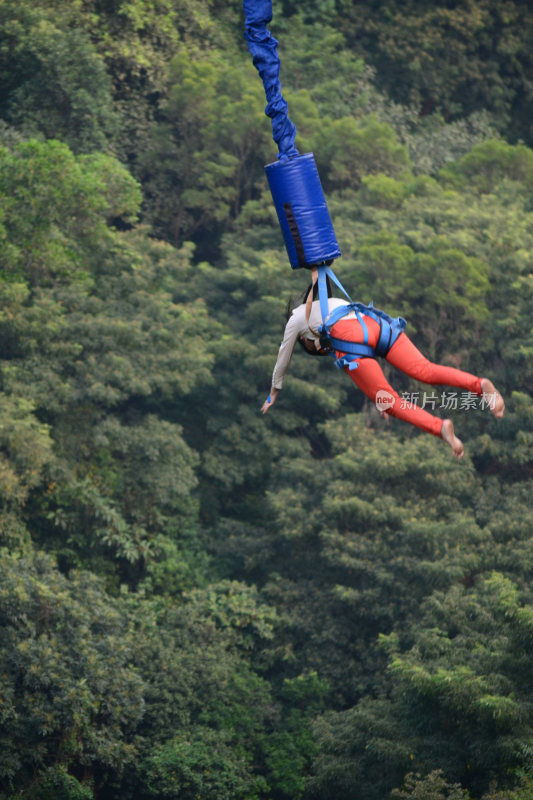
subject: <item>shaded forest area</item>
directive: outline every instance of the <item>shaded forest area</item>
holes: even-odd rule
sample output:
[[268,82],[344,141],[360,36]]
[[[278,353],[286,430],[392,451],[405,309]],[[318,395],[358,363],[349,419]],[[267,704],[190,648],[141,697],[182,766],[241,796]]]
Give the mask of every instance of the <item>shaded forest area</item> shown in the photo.
[[[283,393],[265,419],[260,413],[279,345],[288,300],[305,290],[307,276],[289,267],[262,167],[276,158],[262,87],[245,46],[241,3],[209,0],[0,0],[0,555],[0,799],[37,800],[530,800],[533,796],[532,374],[533,248],[533,10],[525,0],[360,0],[276,0],[271,30],[280,41],[283,85],[301,152],[314,151],[343,256],[335,269],[352,296],[406,317],[410,336],[431,358],[491,377],[506,396],[506,416],[499,422],[481,407],[436,391],[434,413],[452,417],[467,453],[458,463],[441,441],[380,415],[332,364],[295,353]],[[387,368],[394,387],[407,394],[426,390]]]

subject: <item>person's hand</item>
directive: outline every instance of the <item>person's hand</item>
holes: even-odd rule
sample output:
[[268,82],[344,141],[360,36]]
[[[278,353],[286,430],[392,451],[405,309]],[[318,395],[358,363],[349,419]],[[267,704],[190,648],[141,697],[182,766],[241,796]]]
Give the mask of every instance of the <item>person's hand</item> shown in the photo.
[[275,403],[279,390],[272,388],[267,398],[263,404],[261,408],[262,414],[266,414],[270,407]]

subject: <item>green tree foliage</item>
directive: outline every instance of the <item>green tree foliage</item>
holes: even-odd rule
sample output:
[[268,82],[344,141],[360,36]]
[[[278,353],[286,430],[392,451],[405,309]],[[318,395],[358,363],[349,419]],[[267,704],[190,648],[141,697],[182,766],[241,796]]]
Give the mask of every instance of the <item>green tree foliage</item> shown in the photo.
[[265,739],[263,746],[271,789],[278,796],[297,799],[305,795],[306,785],[305,777],[309,767],[309,763],[316,751],[311,726],[313,718],[323,706],[323,701],[330,688],[326,681],[320,679],[315,671],[308,674],[301,674],[294,678],[286,678],[283,683],[281,694],[286,709],[285,716],[279,729],[274,731]]
[[283,84],[301,151],[314,151],[343,255],[335,269],[353,297],[408,318],[408,333],[428,356],[494,379],[506,396],[506,416],[497,421],[482,407],[443,406],[443,390],[414,384],[384,364],[396,389],[428,395],[437,415],[450,416],[468,448],[463,462],[454,461],[442,443],[392,419],[386,422],[331,362],[296,352],[275,409],[260,417],[290,298],[297,303],[310,276],[289,269],[262,166],[276,157],[263,91],[242,37],[242,8],[216,0],[12,1],[0,3],[0,344],[0,435],[1,649],[2,800],[155,800],[159,798],[289,800],[416,800],[528,800],[531,794],[530,754],[531,476],[532,157],[528,142],[527,33],[531,14],[520,3],[348,3],[330,0],[274,3],[273,34],[279,38]]
[[1,147],[0,156],[1,221],[2,267],[4,277],[26,281],[30,286],[43,288],[55,279],[67,279],[78,270],[82,273],[77,280],[87,275],[87,261],[95,267],[115,239],[107,224],[107,220],[123,218],[126,223],[134,220],[140,200],[139,190],[133,179],[114,159],[103,154],[75,157],[66,145],[57,141],[45,143],[32,140],[18,145],[14,151]]
[[[272,27],[280,42],[282,82],[289,99],[291,114],[298,123],[298,142],[302,142],[302,133],[307,148],[307,133],[329,127],[331,120],[347,119],[368,123],[367,116],[373,115],[394,129],[401,143],[407,146],[414,170],[418,174],[436,174],[441,166],[466,154],[475,144],[497,134],[497,118],[483,109],[452,121],[435,112],[421,116],[415,101],[404,96],[400,104],[378,89],[376,71],[361,58],[360,40],[352,50],[347,43],[345,24],[335,30],[332,9],[320,9],[315,2],[312,14],[302,13],[302,3],[296,8],[291,7],[291,15],[288,19],[274,12]],[[303,109],[300,96],[306,93],[314,102],[313,108],[308,102]],[[342,10],[343,24],[352,8]],[[365,54],[366,58],[372,59],[374,54]],[[320,109],[320,121],[315,112]],[[317,148],[315,140],[310,146]]]
[[27,531],[18,514],[26,503],[31,491],[44,482],[44,473],[46,465],[52,460],[52,444],[48,426],[39,422],[35,415],[31,402],[22,398],[2,395],[0,419],[0,493],[2,514],[0,518],[1,530],[0,542],[2,546],[10,545],[14,549],[28,544]]
[[[489,0],[473,4],[467,0],[456,3],[439,2],[424,6],[412,1],[394,0],[385,4],[375,1],[352,4],[340,0],[335,4],[337,24],[345,34],[349,44],[376,68],[380,83],[395,100],[402,102],[414,100],[426,114],[436,108],[449,117],[466,115],[475,110],[488,109],[496,113],[502,130],[508,131],[512,137],[525,139],[531,145],[531,92],[527,77],[531,67],[531,55],[526,43],[533,24],[531,9],[521,1],[501,3]],[[308,16],[315,16],[315,3],[311,2],[306,9]]]
[[[113,143],[114,150],[121,159],[134,166],[140,154],[144,153],[150,142],[149,129],[157,112],[158,98],[165,92],[171,58],[183,47],[210,46],[219,39],[226,39],[225,29],[231,29],[235,19],[235,13],[231,6],[218,2],[214,4],[208,0],[157,0],[151,3],[144,0],[117,0],[104,4],[94,0],[88,3],[79,1],[70,7],[69,23],[74,26],[81,19],[100,55],[104,58],[112,84],[114,105],[120,116],[121,123],[120,138],[116,137]],[[226,22],[221,28],[212,15],[212,10]]]
[[[50,558],[43,555],[22,559],[11,557],[3,552],[0,595],[1,599],[2,724],[1,771],[2,791],[22,790],[33,782],[35,773],[46,764],[78,770],[85,764],[101,768],[121,769],[130,762],[134,751],[130,737],[143,711],[142,682],[130,665],[133,640],[119,606],[105,596],[99,580],[93,575],[81,573],[68,580],[58,572]],[[50,776],[44,774],[44,782],[50,781]]]
[[[4,221],[5,253],[13,283],[4,284],[5,298],[3,383],[7,394],[33,401],[37,415],[54,427],[55,455],[48,467],[49,485],[40,502],[42,521],[49,537],[55,529],[69,546],[61,548],[70,561],[77,547],[90,548],[99,542],[128,561],[137,561],[155,550],[156,535],[168,535],[195,513],[188,494],[196,482],[193,470],[196,458],[183,441],[179,424],[127,406],[130,398],[161,398],[188,393],[196,382],[208,380],[209,355],[200,334],[208,325],[203,303],[179,304],[172,301],[172,286],[179,281],[178,274],[188,268],[189,253],[176,257],[163,246],[144,247],[146,255],[136,250],[137,234],[125,236],[108,227],[108,220],[135,214],[138,189],[129,175],[112,158],[100,155],[75,158],[64,144],[28,142],[15,153],[5,150],[2,178],[6,194]],[[113,409],[116,417],[105,417],[104,409]],[[86,538],[91,529],[95,540]],[[193,333],[183,336],[193,326]]]
[[491,192],[497,184],[504,180],[527,184],[531,182],[533,174],[533,152],[523,145],[512,146],[502,141],[494,140],[489,140],[475,147],[456,164],[452,165],[442,173],[443,178],[458,186],[473,186],[480,192]]
[[80,783],[74,776],[69,774],[63,766],[56,766],[44,770],[42,777],[29,789],[27,796],[35,800],[91,800],[94,796],[92,789],[89,785]]
[[324,163],[324,175],[325,187],[330,190],[352,188],[358,188],[362,175],[383,174],[395,177],[409,166],[409,158],[406,148],[399,143],[391,126],[380,122],[372,116],[368,116],[363,122],[357,123],[351,116],[332,121],[329,125],[321,125],[317,143],[317,152]]
[[[296,92],[307,90],[326,118],[342,118],[348,114],[359,116],[370,111],[369,104],[378,104],[383,101],[373,87],[370,78],[370,72],[362,60],[346,47],[343,34],[328,25],[317,22],[309,23],[300,13],[288,18],[274,13],[272,28],[279,42],[282,86]],[[308,125],[308,120],[301,119],[303,126]]]
[[92,43],[88,33],[79,28],[64,27],[64,14],[59,15],[50,5],[5,1],[0,8],[0,81],[2,85],[2,98],[0,104],[0,116],[28,135],[40,134],[47,138],[59,138],[79,153],[104,149],[117,131],[118,117],[112,106],[111,82],[103,60]]
[[404,788],[392,790],[391,797],[395,800],[468,800],[469,796],[468,792],[464,790],[457,784],[449,785],[444,778],[440,770],[435,770],[426,777],[422,778],[411,773],[406,778]]
[[156,749],[149,761],[147,780],[150,797],[189,800],[258,800],[258,790],[266,787],[261,779],[251,780],[243,759],[225,744],[225,734],[216,733],[200,727],[187,737],[177,737]]
[[[233,40],[237,20],[235,11],[218,2],[213,10],[207,0],[158,0],[154,3],[119,0],[107,3],[53,0],[12,2],[6,0],[1,7],[0,72],[3,87],[0,105],[0,115],[29,135],[41,134],[48,138],[60,138],[78,153],[111,148],[122,159],[134,163],[148,141],[148,129],[156,111],[158,95],[163,91],[168,73],[169,61],[179,48],[189,43]],[[212,10],[223,20],[222,28],[212,16]]]
[[516,789],[501,791],[494,787],[484,796],[483,800],[530,800],[533,790],[531,778],[529,774],[526,774],[521,777]]
[[223,797],[255,797],[260,789],[266,789],[265,780],[253,772],[253,762],[260,756],[264,728],[275,723],[269,684],[252,667],[254,660],[270,646],[277,620],[276,611],[259,602],[257,590],[243,584],[226,581],[189,592],[183,602],[163,605],[157,598],[149,602],[138,596],[130,599],[137,649],[133,661],[145,680],[145,714],[139,732],[139,768],[132,779],[125,776],[122,792],[134,791],[132,797],[215,797],[218,790]]
[[[365,796],[378,797],[397,780],[397,774],[410,763],[425,771],[436,765],[453,781],[459,780],[478,797],[493,777],[502,780],[513,770],[527,766],[530,729],[528,670],[530,607],[520,602],[519,593],[510,581],[495,573],[477,585],[474,591],[455,586],[447,593],[435,593],[425,602],[424,615],[414,645],[408,653],[393,656],[390,667],[393,681],[390,700],[363,701],[355,709],[325,718],[317,726],[321,755],[317,762],[318,770],[317,787],[334,793],[335,786],[352,785],[364,775],[376,774],[377,764],[384,758],[389,766],[378,785],[364,787]],[[393,638],[389,643],[393,653],[397,646]]]
[[153,142],[142,158],[144,173],[143,180],[148,191],[150,215],[158,232],[176,244],[198,232],[212,231],[234,218],[246,200],[250,199],[258,181],[263,179],[263,165],[268,158],[269,130],[264,124],[264,95],[262,87],[250,65],[235,64],[235,59],[228,60],[225,53],[215,50],[208,53],[182,51],[173,59],[170,70],[168,96],[160,105],[160,119],[154,127]]

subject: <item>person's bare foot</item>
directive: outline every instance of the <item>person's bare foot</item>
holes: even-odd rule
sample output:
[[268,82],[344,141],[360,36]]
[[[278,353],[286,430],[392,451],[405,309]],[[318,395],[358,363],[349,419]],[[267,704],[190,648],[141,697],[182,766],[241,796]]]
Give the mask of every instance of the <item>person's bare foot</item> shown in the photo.
[[481,381],[481,386],[483,394],[483,398],[489,407],[493,415],[497,418],[503,417],[505,406],[503,398],[494,385],[489,379],[483,378]]
[[464,447],[462,441],[455,435],[452,420],[444,420],[441,430],[441,438],[449,444],[452,449],[454,455],[458,458],[462,458],[464,454]]

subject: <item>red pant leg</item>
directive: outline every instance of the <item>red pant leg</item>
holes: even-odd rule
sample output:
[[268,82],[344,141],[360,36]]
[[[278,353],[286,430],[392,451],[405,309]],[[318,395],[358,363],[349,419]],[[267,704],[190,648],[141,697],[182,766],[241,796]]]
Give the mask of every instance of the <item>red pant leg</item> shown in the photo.
[[347,366],[345,370],[349,376],[365,395],[375,402],[377,394],[385,391],[386,395],[380,394],[380,399],[384,397],[391,403],[385,410],[392,416],[414,425],[426,432],[440,437],[442,423],[441,419],[432,415],[423,409],[413,404],[406,403],[388,383],[378,362],[372,358],[360,358],[356,369],[350,370]]
[[[422,382],[432,384],[443,384],[464,389],[482,395],[480,378],[455,368],[441,365],[430,362],[415,346],[403,332],[388,353],[386,360],[406,374]],[[442,420],[417,406],[402,400],[386,379],[381,368],[375,359],[363,358],[358,360],[358,368],[351,370],[345,368],[346,372],[365,395],[375,402],[377,393],[381,391],[386,392],[392,397],[391,404],[386,410],[390,415],[410,423],[429,433],[440,435]],[[363,342],[363,331],[357,319],[342,319],[332,328],[332,335],[337,338],[355,342]],[[379,324],[365,315],[364,320],[368,330],[368,343],[372,346],[376,345],[379,334]]]
[[460,388],[478,395],[482,395],[481,379],[467,372],[454,368],[430,362],[416,347],[405,334],[401,333],[397,340],[387,355],[386,360],[401,371],[421,382],[436,385],[446,385]]

